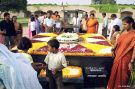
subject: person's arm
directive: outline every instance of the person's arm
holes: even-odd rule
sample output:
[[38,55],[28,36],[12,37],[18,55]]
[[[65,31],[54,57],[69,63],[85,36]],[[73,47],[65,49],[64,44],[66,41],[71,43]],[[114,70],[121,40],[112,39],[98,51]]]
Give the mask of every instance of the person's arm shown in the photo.
[[108,24],[108,18],[105,17],[104,26],[104,28],[106,28]]
[[130,63],[128,65],[130,71],[134,70],[133,69],[133,65],[134,67],[133,63],[135,62],[135,47],[134,45],[132,56]]
[[98,33],[98,30],[99,24],[97,20],[96,29],[96,33]]
[[12,31],[14,34],[14,36],[17,36],[17,33],[16,32],[14,23],[11,21],[10,24],[11,22],[11,27]]
[[47,28],[46,21],[46,19],[44,19],[43,24],[44,27]]
[[67,67],[67,62],[65,57],[63,53],[61,59],[62,66],[61,66],[57,68],[52,70],[52,73],[55,74],[56,74],[57,71],[61,71],[63,68]]
[[134,62],[135,60],[135,47],[134,45],[133,52],[131,62]]

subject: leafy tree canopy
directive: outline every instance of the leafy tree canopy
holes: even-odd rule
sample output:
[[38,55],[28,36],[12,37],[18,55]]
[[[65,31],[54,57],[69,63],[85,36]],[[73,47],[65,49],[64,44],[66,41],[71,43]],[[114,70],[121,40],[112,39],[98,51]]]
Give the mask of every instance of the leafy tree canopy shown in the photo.
[[25,11],[26,11],[27,4],[27,0],[0,0],[0,10],[1,12],[8,11],[15,11],[19,12],[20,10]]
[[116,2],[116,0],[92,0],[92,3],[95,4],[115,4]]

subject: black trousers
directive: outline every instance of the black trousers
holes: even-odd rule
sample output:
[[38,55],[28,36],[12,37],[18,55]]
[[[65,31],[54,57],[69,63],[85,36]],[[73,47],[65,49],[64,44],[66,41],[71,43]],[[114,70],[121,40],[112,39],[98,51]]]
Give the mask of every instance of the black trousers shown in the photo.
[[106,27],[102,29],[102,34],[106,39],[107,37],[107,27]]
[[36,30],[34,31],[32,31],[32,36],[35,36],[36,34]]
[[54,76],[50,70],[47,70],[49,71],[45,71],[47,72],[47,76],[49,79],[49,89],[63,89],[62,76],[62,71],[58,71]]

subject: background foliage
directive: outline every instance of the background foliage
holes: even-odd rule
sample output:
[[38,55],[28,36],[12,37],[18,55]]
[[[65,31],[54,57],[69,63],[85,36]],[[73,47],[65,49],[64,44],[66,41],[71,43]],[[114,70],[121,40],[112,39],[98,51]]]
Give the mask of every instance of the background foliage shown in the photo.
[[10,11],[18,11],[16,12],[22,11],[26,11],[27,9],[26,10],[27,6],[27,0],[0,0],[0,10],[1,12]]

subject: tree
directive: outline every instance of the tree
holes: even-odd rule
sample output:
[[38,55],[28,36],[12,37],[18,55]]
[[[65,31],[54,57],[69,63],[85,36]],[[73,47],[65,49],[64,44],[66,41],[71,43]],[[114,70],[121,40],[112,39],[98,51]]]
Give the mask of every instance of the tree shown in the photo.
[[27,4],[27,0],[0,0],[0,10],[1,12],[8,11],[18,11],[16,12],[22,11],[26,11]]
[[92,3],[95,4],[115,4],[116,2],[116,0],[92,0]]

